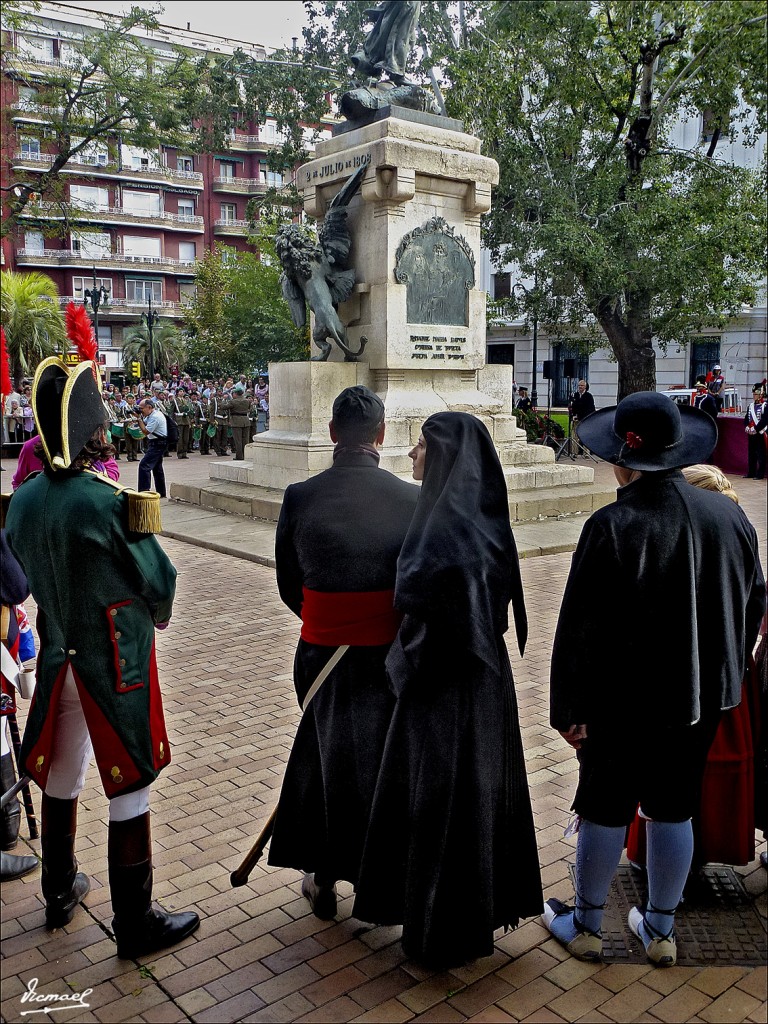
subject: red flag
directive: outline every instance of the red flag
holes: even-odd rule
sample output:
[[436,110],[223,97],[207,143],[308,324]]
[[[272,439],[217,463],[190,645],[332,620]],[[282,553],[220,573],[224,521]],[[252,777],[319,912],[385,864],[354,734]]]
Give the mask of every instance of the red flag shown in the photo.
[[10,372],[9,359],[7,349],[5,333],[2,327],[0,327],[0,394],[7,396],[12,392],[13,386]]

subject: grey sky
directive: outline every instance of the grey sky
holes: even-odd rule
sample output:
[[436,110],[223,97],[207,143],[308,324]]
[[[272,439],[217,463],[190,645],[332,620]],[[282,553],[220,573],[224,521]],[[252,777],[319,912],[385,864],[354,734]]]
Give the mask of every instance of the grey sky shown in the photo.
[[[224,3],[207,2],[207,0],[167,0],[161,4],[164,8],[158,19],[161,23],[186,28],[188,21],[192,30],[224,36],[228,38],[277,48],[282,46],[289,47],[293,36],[301,37],[301,30],[306,21],[302,0],[228,0]],[[82,0],[70,3],[66,0],[59,0],[66,6],[78,7],[118,14],[130,9],[132,0]],[[150,8],[157,5],[148,0],[133,0],[134,4]]]

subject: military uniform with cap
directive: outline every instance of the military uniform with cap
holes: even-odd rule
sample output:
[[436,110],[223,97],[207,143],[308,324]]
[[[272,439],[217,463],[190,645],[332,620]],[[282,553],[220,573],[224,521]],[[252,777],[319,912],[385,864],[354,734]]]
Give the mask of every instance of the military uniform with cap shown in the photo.
[[739,704],[747,659],[755,642],[765,603],[765,587],[755,530],[737,505],[724,495],[690,485],[680,468],[708,460],[717,440],[717,426],[709,415],[654,392],[629,395],[617,406],[595,412],[578,425],[579,442],[614,465],[620,485],[615,502],[597,511],[586,523],[574,555],[558,621],[551,664],[550,722],[577,751],[581,770],[573,807],[581,821],[578,835],[575,909],[548,899],[544,923],[572,954],[584,960],[600,959],[602,912],[625,841],[625,831],[639,805],[648,822],[648,906],[630,911],[629,926],[643,943],[651,963],[664,967],[676,963],[674,916],[694,853],[691,819],[697,805],[706,756],[723,710]]
[[[286,490],[276,535],[276,574],[281,598],[303,621],[294,664],[294,683],[301,704],[320,673],[340,649],[350,645],[311,701],[300,722],[286,770],[269,855],[269,863],[307,872],[303,888],[319,917],[334,917],[336,905],[333,883],[339,879],[356,882],[368,820],[394,699],[387,684],[384,662],[400,622],[393,605],[397,558],[419,496],[419,489],[378,468],[379,457],[373,440],[383,438],[384,405],[367,387],[347,388],[334,402],[330,436],[337,442],[332,468]],[[361,435],[371,439],[367,444],[356,441]]]
[[74,852],[78,801],[89,761],[93,755],[109,805],[108,866],[118,955],[129,958],[170,945],[191,933],[200,921],[195,914],[170,915],[151,905],[152,879],[148,786],[170,761],[171,754],[164,719],[156,664],[154,630],[170,620],[177,572],[151,531],[159,528],[159,497],[131,491],[82,465],[86,445],[101,441],[106,414],[96,382],[95,366],[89,359],[71,371],[60,359],[45,359],[36,372],[32,399],[47,464],[45,472],[26,480],[13,495],[6,523],[9,544],[25,571],[38,608],[37,626],[40,639],[36,689],[23,740],[20,760],[25,772],[43,789],[42,818],[43,887],[48,928],[66,925],[89,890],[88,878],[78,871]]
[[748,467],[746,477],[761,480],[765,478],[766,472],[766,443],[768,439],[768,404],[765,399],[765,384],[761,382],[754,385],[752,389],[753,399],[744,418],[748,449]]
[[232,440],[235,451],[234,460],[243,460],[245,447],[249,441],[250,427],[250,415],[251,401],[244,395],[245,389],[241,383],[233,388],[232,397],[221,404],[222,409],[229,415],[229,422],[232,432]]

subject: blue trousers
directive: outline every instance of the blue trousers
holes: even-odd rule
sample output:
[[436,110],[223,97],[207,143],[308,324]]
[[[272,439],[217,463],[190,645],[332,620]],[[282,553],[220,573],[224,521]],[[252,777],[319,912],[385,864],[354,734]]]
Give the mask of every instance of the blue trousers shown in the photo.
[[146,452],[140,462],[138,469],[138,491],[150,490],[151,476],[154,476],[155,488],[161,497],[166,497],[166,488],[163,464],[163,458],[166,448],[166,443],[164,439],[153,439],[148,442]]

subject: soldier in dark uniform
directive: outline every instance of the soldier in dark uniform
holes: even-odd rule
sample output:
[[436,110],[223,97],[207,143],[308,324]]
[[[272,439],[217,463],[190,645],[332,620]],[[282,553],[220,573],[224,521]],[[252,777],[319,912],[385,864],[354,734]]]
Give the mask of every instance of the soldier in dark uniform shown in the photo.
[[151,532],[159,527],[159,498],[131,492],[95,470],[112,451],[104,434],[105,410],[98,389],[95,362],[83,362],[72,372],[58,357],[42,361],[35,376],[33,404],[44,454],[44,472],[26,480],[14,494],[6,522],[8,543],[25,571],[38,608],[37,624],[40,640],[36,690],[21,748],[20,766],[42,789],[42,884],[48,928],[63,927],[91,888],[87,876],[77,871],[75,848],[78,798],[92,754],[109,804],[108,867],[118,956],[131,959],[176,943],[195,930],[200,921],[195,913],[169,914],[151,903],[153,874],[150,837],[149,786],[170,760],[156,664],[154,630],[166,626],[171,614],[177,572]]
[[365,387],[347,388],[334,402],[330,433],[335,446],[333,467],[286,490],[276,536],[276,573],[281,598],[303,621],[294,666],[294,683],[302,707],[320,673],[334,656],[342,656],[308,704],[300,723],[284,778],[268,863],[305,871],[302,888],[317,916],[328,920],[336,914],[336,880],[356,882],[373,795],[394,699],[387,685],[384,662],[400,623],[393,602],[397,558],[417,501],[419,489],[378,468],[378,448],[384,437],[384,406],[380,399]]

